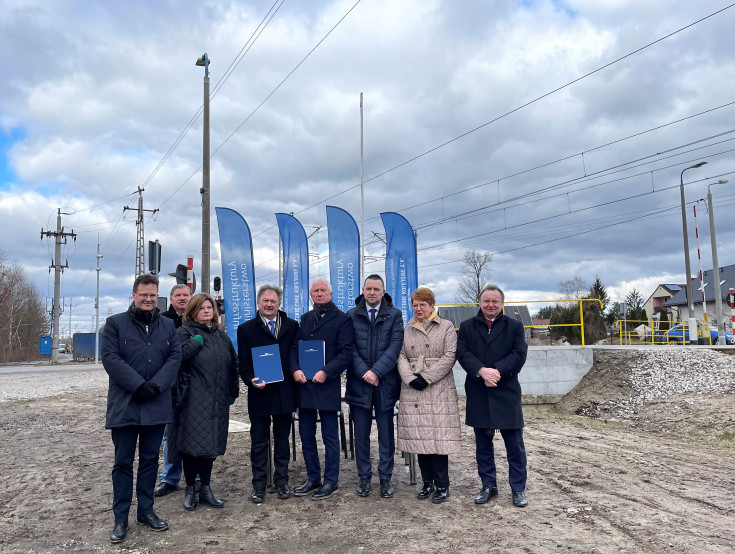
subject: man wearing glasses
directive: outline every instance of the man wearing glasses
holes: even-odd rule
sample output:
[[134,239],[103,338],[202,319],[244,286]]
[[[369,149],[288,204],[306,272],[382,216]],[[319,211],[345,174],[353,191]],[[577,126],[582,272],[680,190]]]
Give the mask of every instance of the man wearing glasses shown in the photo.
[[105,325],[102,343],[102,362],[109,379],[106,420],[105,427],[110,430],[115,450],[114,466],[112,471],[114,527],[110,535],[111,543],[120,543],[126,538],[128,527],[128,515],[132,500],[133,484],[133,463],[138,445],[138,465],[136,489],[138,522],[156,531],[166,530],[169,524],[153,512],[154,494],[159,452],[165,425],[172,421],[171,387],[177,376],[181,358],[181,348],[173,321],[161,316],[157,306],[158,280],[155,275],[145,274],[137,277],[133,286],[133,302],[125,312],[109,317]]

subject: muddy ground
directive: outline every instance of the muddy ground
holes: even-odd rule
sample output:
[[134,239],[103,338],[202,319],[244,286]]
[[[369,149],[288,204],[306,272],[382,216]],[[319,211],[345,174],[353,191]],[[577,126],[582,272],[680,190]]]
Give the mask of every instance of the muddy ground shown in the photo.
[[[695,398],[673,398],[647,405],[629,418],[612,420],[575,416],[579,405],[630,396],[631,391],[617,385],[626,371],[624,355],[599,352],[588,378],[559,404],[559,410],[527,407],[525,434],[529,472],[527,509],[512,507],[504,455],[498,456],[500,496],[484,507],[472,503],[478,486],[471,429],[464,429],[462,454],[450,457],[451,496],[443,506],[417,500],[398,452],[394,477],[396,492],[394,499],[360,498],[353,492],[357,479],[353,460],[342,460],[339,494],[320,503],[304,497],[278,500],[271,494],[261,506],[250,503],[249,434],[231,433],[227,454],[214,463],[213,490],[227,502],[222,511],[200,506],[195,512],[184,511],[182,490],[156,501],[156,512],[170,522],[170,530],[159,534],[132,524],[125,543],[110,545],[112,491],[110,477],[113,454],[109,433],[104,430],[105,392],[98,379],[89,379],[92,387],[52,397],[0,402],[0,551],[7,552],[343,552],[705,552],[732,552],[735,548],[735,447],[735,394]],[[297,485],[306,477],[300,454],[291,467],[291,483]],[[245,402],[241,399],[233,406],[233,419],[247,422]],[[37,374],[38,382],[56,379],[55,373]],[[13,375],[0,375],[0,388],[13,379]],[[504,454],[502,441],[496,441],[499,453]]]

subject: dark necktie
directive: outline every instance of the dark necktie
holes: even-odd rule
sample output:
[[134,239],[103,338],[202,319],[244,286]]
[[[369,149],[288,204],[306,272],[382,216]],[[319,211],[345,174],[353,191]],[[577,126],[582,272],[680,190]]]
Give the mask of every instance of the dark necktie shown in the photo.
[[268,320],[268,325],[272,334],[275,335],[275,320],[270,320],[269,322]]
[[370,313],[371,325],[373,325],[374,327],[375,322],[377,309],[373,308],[372,307],[369,311]]

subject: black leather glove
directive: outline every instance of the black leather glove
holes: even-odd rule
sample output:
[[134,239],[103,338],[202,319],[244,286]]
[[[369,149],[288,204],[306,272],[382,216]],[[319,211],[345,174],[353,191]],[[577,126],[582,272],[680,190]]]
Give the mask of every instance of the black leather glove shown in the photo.
[[145,403],[151,400],[160,394],[160,389],[158,385],[154,382],[150,381],[146,381],[134,392],[133,398],[136,402],[141,403]]
[[415,389],[420,391],[426,389],[429,385],[427,381],[422,376],[418,374],[413,374],[417,377],[409,383],[409,387],[410,386]]

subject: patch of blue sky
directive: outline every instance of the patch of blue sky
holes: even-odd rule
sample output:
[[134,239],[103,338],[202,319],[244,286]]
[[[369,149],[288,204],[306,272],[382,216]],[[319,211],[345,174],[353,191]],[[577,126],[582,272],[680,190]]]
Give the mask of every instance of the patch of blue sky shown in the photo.
[[[551,4],[557,11],[561,11],[571,18],[576,18],[579,13],[574,10],[563,0],[551,0]],[[524,8],[530,10],[534,9],[542,5],[548,5],[549,1],[547,0],[521,0],[520,5]]]
[[14,144],[26,138],[26,133],[24,129],[20,128],[12,128],[8,130],[0,130],[0,190],[7,190],[12,183],[16,182],[17,178],[9,164],[10,152]]

